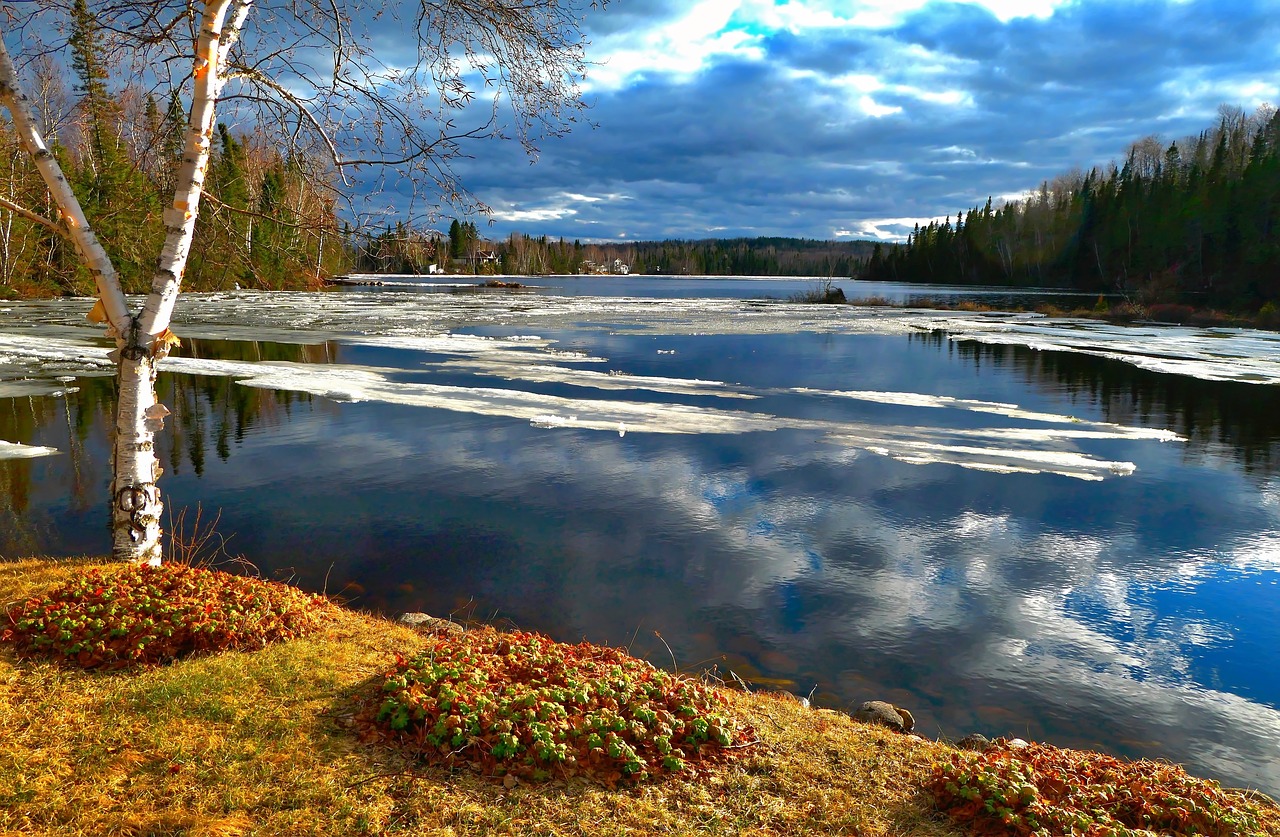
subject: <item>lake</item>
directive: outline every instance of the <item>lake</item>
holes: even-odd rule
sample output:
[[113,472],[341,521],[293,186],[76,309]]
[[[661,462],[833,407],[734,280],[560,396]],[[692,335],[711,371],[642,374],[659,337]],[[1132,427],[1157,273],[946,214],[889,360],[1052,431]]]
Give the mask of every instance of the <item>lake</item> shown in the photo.
[[[1008,735],[1136,757],[1167,757],[1225,783],[1280,794],[1280,334],[1248,330],[1129,326],[1019,314],[789,304],[817,280],[540,276],[520,291],[459,289],[417,278],[316,293],[185,295],[174,326],[185,346],[165,363],[158,390],[173,413],[159,441],[169,511],[216,520],[227,546],[270,576],[348,597],[354,606],[392,614],[415,610],[541,630],[560,640],[620,644],[668,669],[729,673],[840,709],[881,698],[909,708],[925,736]],[[0,303],[0,556],[102,554],[106,550],[112,381],[101,330],[84,322],[91,300]],[[850,298],[877,296],[900,302],[975,295],[1004,306],[1059,300],[1058,294],[837,282]]]

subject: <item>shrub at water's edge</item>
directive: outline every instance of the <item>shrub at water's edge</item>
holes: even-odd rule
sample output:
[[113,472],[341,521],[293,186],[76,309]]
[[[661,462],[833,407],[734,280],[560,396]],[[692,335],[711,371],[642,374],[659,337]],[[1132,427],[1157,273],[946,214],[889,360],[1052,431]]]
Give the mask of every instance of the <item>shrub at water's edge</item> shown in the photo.
[[725,696],[693,680],[669,674],[618,649],[585,643],[563,645],[537,633],[502,633],[482,627],[454,637],[438,638],[413,660],[403,660],[384,678],[382,703],[375,722],[390,740],[405,744],[430,762],[476,765],[484,775],[513,775],[533,781],[582,774],[607,786],[677,773],[720,759],[753,739],[752,729],[737,725],[724,714]]
[[45,656],[82,667],[110,669],[165,662],[192,654],[232,649],[257,649],[275,641],[306,635],[317,629],[334,606],[321,597],[309,595],[287,585],[174,563],[159,566],[129,565],[112,570],[94,569],[76,575],[58,587],[8,608],[0,640],[14,643],[21,656]]
[[826,280],[805,291],[796,293],[789,298],[790,302],[802,304],[845,304],[847,300],[842,288],[835,286],[831,280]]

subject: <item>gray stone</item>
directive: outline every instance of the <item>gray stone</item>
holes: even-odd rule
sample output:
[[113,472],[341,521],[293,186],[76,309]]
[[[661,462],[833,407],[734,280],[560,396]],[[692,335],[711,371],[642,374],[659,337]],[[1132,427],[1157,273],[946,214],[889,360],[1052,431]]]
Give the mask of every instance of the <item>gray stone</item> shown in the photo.
[[463,633],[464,629],[461,625],[420,612],[404,613],[399,617],[398,622],[423,633],[442,634],[454,635]]
[[972,733],[959,740],[956,744],[957,748],[980,751],[985,750],[990,744],[989,738],[979,733]]
[[882,701],[866,701],[851,715],[855,720],[863,722],[883,725],[899,731],[907,731],[907,726],[903,717],[892,704]]
[[904,731],[909,733],[914,729],[915,723],[914,717],[909,711],[902,707],[894,705],[894,708],[903,719],[904,727],[903,726]]

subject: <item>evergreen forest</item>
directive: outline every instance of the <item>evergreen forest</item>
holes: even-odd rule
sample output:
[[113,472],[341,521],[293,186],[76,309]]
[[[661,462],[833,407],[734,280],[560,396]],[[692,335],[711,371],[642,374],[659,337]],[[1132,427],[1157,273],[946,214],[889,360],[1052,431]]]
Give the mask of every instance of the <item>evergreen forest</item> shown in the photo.
[[371,238],[353,242],[353,269],[361,272],[421,274],[433,263],[454,272],[541,275],[619,272],[623,264],[631,274],[665,275],[850,277],[870,258],[874,244],[864,241],[839,242],[781,237],[588,243],[516,233],[497,243],[483,239],[473,222],[452,221],[448,233],[412,231],[400,223]]
[[1280,299],[1280,113],[1268,105],[1249,115],[1239,108],[1223,106],[1216,125],[1194,136],[1167,143],[1154,136],[1133,143],[1122,164],[1061,175],[1026,197],[994,208],[991,200],[947,220],[916,227],[904,246],[877,246],[859,278],[894,281],[1053,287],[1124,294],[1140,304],[1170,304],[1252,311]]

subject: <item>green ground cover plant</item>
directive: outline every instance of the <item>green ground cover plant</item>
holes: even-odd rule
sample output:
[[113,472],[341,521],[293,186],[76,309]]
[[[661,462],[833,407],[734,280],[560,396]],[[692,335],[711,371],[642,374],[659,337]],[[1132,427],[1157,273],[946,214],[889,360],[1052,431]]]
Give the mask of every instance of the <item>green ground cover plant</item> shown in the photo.
[[725,697],[702,683],[665,672],[618,649],[583,642],[570,646],[533,632],[500,633],[490,628],[477,628],[458,636],[440,637],[414,658],[399,661],[382,683],[383,699],[374,723],[431,762],[475,765],[483,775],[508,775],[539,781],[582,774],[608,787],[685,771],[719,761],[755,742],[752,728],[735,723],[725,713]]
[[169,562],[161,566],[132,565],[109,569],[89,569],[43,594],[34,595],[6,610],[0,641],[13,643],[20,655],[48,657],[85,668],[117,669],[129,666],[162,663],[188,655],[234,649],[258,649],[276,641],[303,636],[316,630],[335,608],[328,601],[282,584]]
[[1056,837],[1063,834],[1084,837],[1180,837],[1199,834],[1205,837],[1248,837],[1262,833],[1259,811],[1238,794],[1225,792],[1217,783],[1189,776],[1180,766],[1162,762],[1124,760],[1098,753],[1062,749],[1041,743],[1019,748],[994,747],[978,755],[956,753],[936,767],[930,789],[939,808],[976,835],[1017,835],[1021,837]]

